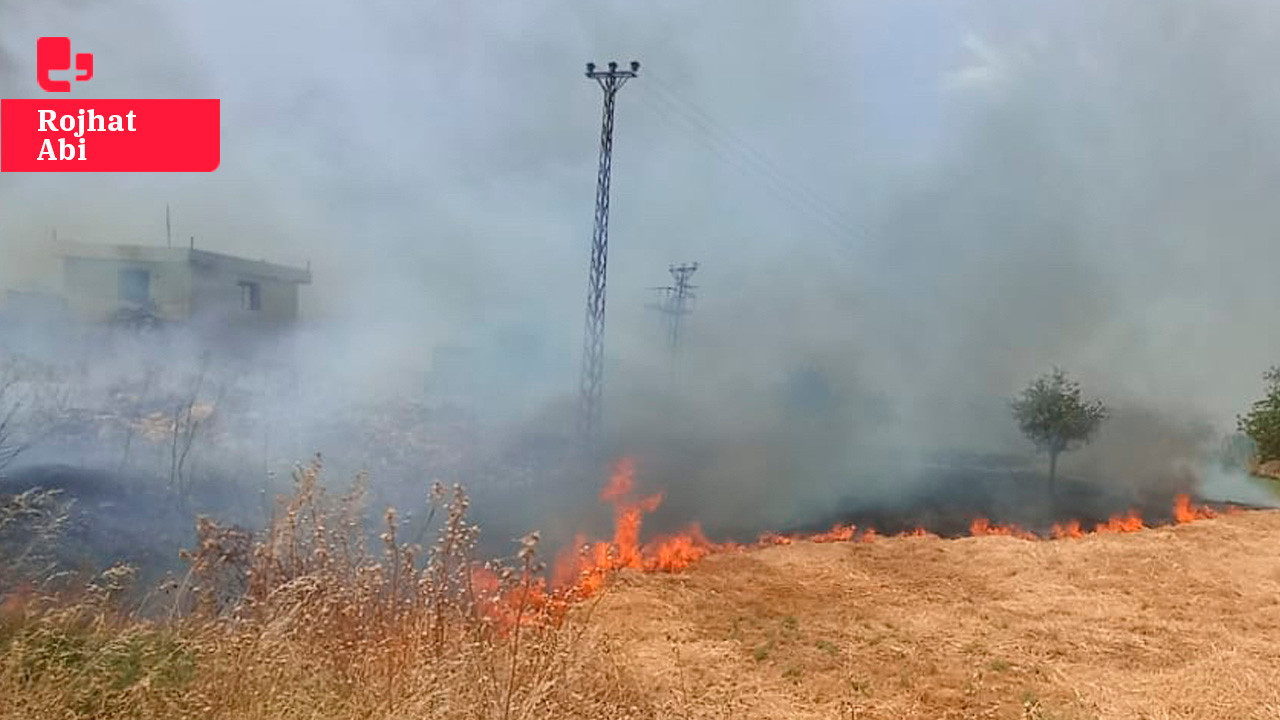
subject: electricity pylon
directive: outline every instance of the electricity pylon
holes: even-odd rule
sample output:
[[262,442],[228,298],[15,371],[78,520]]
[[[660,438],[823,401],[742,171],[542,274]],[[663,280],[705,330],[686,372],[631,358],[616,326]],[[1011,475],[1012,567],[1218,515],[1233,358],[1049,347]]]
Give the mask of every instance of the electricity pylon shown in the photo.
[[588,296],[586,310],[578,415],[579,433],[585,448],[593,448],[599,435],[602,416],[602,404],[609,208],[615,100],[618,91],[628,80],[637,76],[640,64],[632,60],[629,70],[619,69],[617,62],[609,62],[607,70],[598,70],[593,62],[586,65],[586,77],[595,80],[603,91],[603,108],[593,236],[592,242]]

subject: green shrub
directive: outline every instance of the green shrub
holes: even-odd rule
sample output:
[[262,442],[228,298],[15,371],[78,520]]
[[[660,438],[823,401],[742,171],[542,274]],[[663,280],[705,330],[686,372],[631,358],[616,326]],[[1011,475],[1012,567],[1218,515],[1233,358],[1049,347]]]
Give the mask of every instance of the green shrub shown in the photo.
[[1263,399],[1254,402],[1249,412],[1238,418],[1238,429],[1253,441],[1258,462],[1280,459],[1280,367],[1274,366],[1262,375],[1267,384],[1266,393]]

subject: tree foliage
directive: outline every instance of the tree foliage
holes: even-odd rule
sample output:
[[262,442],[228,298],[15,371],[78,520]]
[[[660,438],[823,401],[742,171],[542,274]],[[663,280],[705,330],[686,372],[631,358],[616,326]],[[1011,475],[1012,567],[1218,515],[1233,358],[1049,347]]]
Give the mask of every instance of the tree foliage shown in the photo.
[[1070,379],[1065,371],[1055,367],[1052,372],[1043,375],[1033,381],[1012,404],[1013,414],[1023,434],[1035,443],[1038,449],[1050,455],[1050,483],[1054,478],[1057,456],[1062,452],[1075,449],[1089,442],[1110,413],[1100,400],[1084,400],[1079,383]]
[[1266,394],[1262,399],[1254,402],[1249,412],[1238,418],[1238,429],[1253,441],[1258,462],[1280,459],[1280,367],[1273,366],[1262,375],[1267,384]]

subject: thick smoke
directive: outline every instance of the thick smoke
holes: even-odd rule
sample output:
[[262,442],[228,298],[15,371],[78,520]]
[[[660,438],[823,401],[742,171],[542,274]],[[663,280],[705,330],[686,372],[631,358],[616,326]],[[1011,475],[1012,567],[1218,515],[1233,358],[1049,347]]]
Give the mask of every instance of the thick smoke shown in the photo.
[[[717,399],[689,400],[690,424],[711,434],[731,423],[754,423],[761,441],[708,463],[714,503],[729,518],[753,512],[795,518],[828,507],[838,487],[857,504],[876,504],[910,492],[912,472],[884,468],[885,449],[894,463],[937,448],[1025,451],[1004,402],[1032,376],[1056,364],[1066,366],[1118,411],[1094,447],[1066,459],[1067,474],[1104,482],[1131,498],[1188,488],[1204,470],[1207,455],[1257,389],[1257,371],[1271,363],[1277,349],[1264,329],[1276,292],[1264,275],[1276,258],[1275,209],[1267,199],[1279,176],[1271,153],[1279,97],[1268,77],[1277,53],[1270,6],[1258,3],[1037,4],[1005,13],[975,2],[955,29],[960,58],[937,78],[936,144],[926,160],[886,179],[897,182],[858,242],[815,256],[809,243],[791,241],[803,259],[775,260],[736,281],[737,302],[703,306],[696,320],[705,374],[690,398],[719,391]],[[784,441],[799,425],[766,395],[785,386],[787,374],[815,363],[843,406],[833,417],[809,413],[818,429]],[[751,368],[773,385],[738,382]],[[754,494],[739,490],[746,477],[759,477]],[[784,449],[770,454],[768,440],[784,442]]]
[[[387,465],[376,443],[320,429],[360,408],[422,395],[436,346],[473,348],[487,441],[517,465],[567,437],[578,362],[600,95],[579,73],[585,60],[642,60],[641,76],[620,93],[610,258],[607,397],[610,448],[641,455],[641,482],[670,491],[666,521],[705,520],[709,529],[795,524],[840,504],[889,505],[932,487],[928,467],[990,464],[992,456],[1028,453],[1008,414],[1007,399],[1036,374],[1062,364],[1118,411],[1094,447],[1064,458],[1066,476],[1119,488],[1125,498],[1186,487],[1202,474],[1207,451],[1258,391],[1258,374],[1280,354],[1267,325],[1280,296],[1267,274],[1276,261],[1280,89],[1268,80],[1280,57],[1275,10],[1266,0],[1109,2],[819,4],[541,3],[325,3],[302,15],[280,5],[240,2],[185,6],[141,0],[109,9],[85,3],[0,4],[0,95],[31,96],[35,37],[64,34],[96,56],[98,76],[76,96],[215,96],[223,99],[223,165],[212,176],[0,176],[0,287],[57,285],[46,249],[51,234],[92,242],[164,243],[164,205],[173,208],[175,237],[208,249],[298,265],[310,261],[317,280],[305,293],[306,334],[279,351],[299,378],[299,392],[259,410],[289,429],[289,452],[322,451],[344,471]],[[699,260],[699,297],[672,365],[649,287],[668,283],[668,263]],[[514,496],[534,489],[508,490],[509,525],[559,522]],[[421,486],[411,459],[393,481]]]

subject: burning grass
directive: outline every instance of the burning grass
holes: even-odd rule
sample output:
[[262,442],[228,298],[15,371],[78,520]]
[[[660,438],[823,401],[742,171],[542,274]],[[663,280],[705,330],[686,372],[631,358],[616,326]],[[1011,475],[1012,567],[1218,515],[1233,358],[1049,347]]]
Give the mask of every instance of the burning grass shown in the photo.
[[[910,548],[941,541],[920,527],[901,535],[925,542],[905,543],[850,524],[808,536],[767,535],[749,545],[711,542],[695,525],[680,533],[644,539],[643,520],[662,504],[662,494],[638,492],[634,462],[620,462],[599,495],[612,509],[616,530],[608,541],[590,542],[582,536],[544,572],[538,534],[523,537],[513,558],[482,564],[473,557],[478,529],[467,520],[469,500],[460,488],[433,487],[428,523],[437,529],[437,540],[425,548],[403,541],[395,511],[385,513],[379,538],[368,541],[363,523],[363,484],[341,497],[330,496],[320,482],[319,460],[296,473],[294,494],[281,499],[269,528],[257,535],[201,519],[186,578],[143,596],[129,594],[131,571],[119,567],[72,591],[66,584],[57,594],[35,584],[0,594],[0,718],[371,718],[652,718],[686,714],[700,702],[684,684],[673,694],[653,694],[650,661],[626,657],[632,642],[611,632],[633,621],[618,617],[616,607],[634,595],[634,573],[667,574],[705,562],[719,568],[747,559],[758,548],[801,553],[818,546]],[[809,643],[806,656],[837,665],[848,651],[836,635],[810,638],[807,620],[797,611],[766,631],[734,621],[729,637],[751,637],[748,658],[762,668],[792,657],[797,642]],[[1084,530],[1078,521],[1053,527],[1051,538],[1075,538],[1132,532],[1147,525],[1131,512]],[[978,518],[970,534],[1033,540],[1040,535]],[[1214,516],[1212,511],[1179,496],[1172,511],[1178,524]],[[806,683],[808,666],[791,661],[778,672],[789,682]],[[755,593],[756,583],[739,577],[743,584],[729,593]],[[601,602],[612,608],[604,625],[594,620]],[[791,716],[783,705],[763,717]],[[689,684],[707,673],[694,669]],[[1001,657],[987,664],[1009,668]]]
[[[625,458],[619,461],[600,494],[600,500],[613,506],[615,530],[611,541],[588,542],[585,536],[577,536],[573,546],[558,556],[552,578],[552,587],[558,589],[563,597],[571,599],[589,597],[600,590],[611,573],[624,569],[648,572],[677,572],[712,554],[800,542],[827,543],[854,541],[868,543],[882,537],[874,527],[860,528],[853,524],[837,523],[829,531],[802,535],[762,534],[754,544],[716,543],[708,539],[696,523],[681,532],[642,541],[643,519],[662,505],[663,493],[638,494],[635,486],[636,464],[631,458]],[[1135,509],[1086,527],[1080,520],[1072,520],[1054,524],[1047,533],[1039,534],[1015,525],[995,523],[986,518],[974,518],[969,527],[969,536],[1004,536],[1031,541],[1047,539],[1058,540],[1080,538],[1090,534],[1129,533],[1147,529],[1150,525]],[[1174,498],[1171,520],[1178,524],[1215,517],[1217,513],[1210,508],[1194,504],[1188,495],[1180,494]],[[922,527],[898,535],[908,537],[925,537],[933,535]]]

